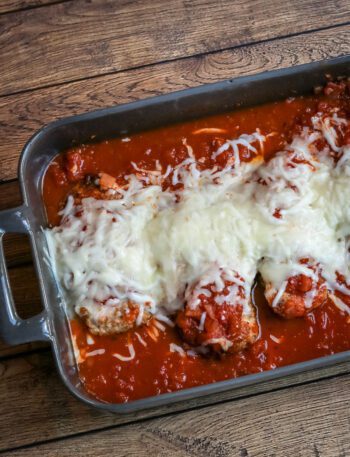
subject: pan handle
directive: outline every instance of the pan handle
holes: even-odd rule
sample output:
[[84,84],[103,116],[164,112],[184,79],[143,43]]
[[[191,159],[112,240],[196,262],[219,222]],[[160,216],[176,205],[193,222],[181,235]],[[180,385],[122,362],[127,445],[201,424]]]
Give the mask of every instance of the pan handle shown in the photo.
[[3,245],[3,237],[6,232],[20,233],[24,233],[28,234],[30,231],[25,214],[27,210],[25,206],[5,210],[0,212],[0,337],[8,344],[13,345],[36,341],[50,341],[47,325],[47,315],[45,310],[39,314],[28,319],[21,319],[17,314],[10,286]]

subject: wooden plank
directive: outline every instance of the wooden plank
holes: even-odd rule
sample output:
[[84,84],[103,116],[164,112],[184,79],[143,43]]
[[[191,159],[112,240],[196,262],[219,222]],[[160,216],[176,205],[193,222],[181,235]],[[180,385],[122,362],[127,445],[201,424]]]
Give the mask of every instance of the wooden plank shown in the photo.
[[1,183],[0,186],[0,211],[8,208],[12,208],[18,206],[22,204],[22,198],[20,193],[20,189],[18,181],[11,181],[13,182]]
[[26,235],[20,234],[5,234],[3,241],[4,243],[4,249],[8,267],[12,267],[28,263],[32,261],[30,244],[29,239]]
[[[19,316],[25,319],[38,313],[42,310],[42,306],[38,287],[38,283],[33,266],[31,264],[17,268],[13,268],[9,270],[9,276],[16,308]],[[0,359],[6,357],[31,351],[38,348],[47,347],[47,344],[40,343],[19,345],[15,347],[8,346],[7,344],[0,340]]]
[[[27,317],[35,314],[41,310],[41,305],[37,282],[33,268],[29,264],[24,268],[20,268],[10,271],[10,277],[14,290],[14,294],[20,316]],[[7,261],[9,267],[26,263],[31,261],[29,242],[24,235],[10,234],[6,234],[4,241],[4,245]],[[0,185],[0,211],[9,207],[14,207],[20,205],[22,201],[17,180],[12,182],[4,183]],[[0,340],[0,359],[7,357],[24,353],[48,346],[46,343],[32,343],[15,346],[9,346]]]
[[[1,0],[0,5],[0,14],[16,11],[23,9],[33,8],[41,6],[48,5],[53,3],[57,3],[59,0]],[[60,0],[62,1],[68,1],[66,0]]]
[[49,346],[49,344],[45,342],[37,342],[21,344],[22,345],[10,346],[4,342],[0,340],[0,364],[4,362],[4,359],[8,359],[11,357],[22,355],[38,351],[39,350],[46,350]]
[[9,277],[13,295],[17,311],[21,318],[25,319],[38,313],[42,310],[42,306],[39,291],[39,287],[35,271],[33,265],[26,265],[21,267],[9,269]]
[[[30,244],[27,236],[18,234],[5,234],[4,239],[4,248],[8,267],[19,265],[30,262],[31,260]],[[13,181],[11,182],[0,184],[0,211],[8,208],[12,208],[22,204],[22,198],[20,194],[19,186],[17,181]]]
[[[315,61],[346,54],[349,50],[350,42],[350,27],[339,27],[302,36],[279,40],[198,57],[125,72],[22,94],[0,98],[0,119],[2,140],[0,144],[0,181],[16,178],[19,154],[24,144],[31,135],[46,123],[63,117],[118,104],[220,80]],[[6,199],[8,195],[4,194],[1,198]]]
[[[26,318],[37,314],[42,308],[38,287],[38,284],[33,266],[31,264],[23,267],[15,268],[10,268],[9,275],[17,311],[22,318]],[[8,267],[20,265],[31,261],[31,257],[29,241],[24,235],[8,234],[4,238],[4,246]],[[22,201],[19,190],[18,182],[14,181],[0,185],[0,211],[5,208],[18,206]],[[37,348],[46,347],[48,346],[42,343],[36,344],[27,344],[14,347],[9,346],[0,340],[0,358],[31,351]]]
[[[128,456],[164,455],[225,457],[230,456],[276,456],[329,457],[349,455],[350,449],[348,434],[350,419],[349,406],[350,396],[350,374],[295,387],[244,398],[194,410],[117,428],[112,426],[151,416],[156,412],[143,413],[136,416],[116,416],[101,414],[80,406],[67,395],[62,395],[51,374],[49,366],[42,367],[42,361],[21,361],[20,373],[1,381],[0,389],[6,388],[5,402],[2,406],[2,418],[0,429],[16,430],[16,434],[0,433],[1,446],[16,447],[39,440],[43,442],[54,437],[65,436],[99,429],[104,426],[111,429],[77,437],[16,450],[3,455],[17,457],[37,455],[46,456],[92,456],[109,455]],[[156,411],[158,415],[181,409],[183,405],[170,408],[161,408]],[[25,387],[31,391],[24,398],[20,395]],[[50,390],[50,398],[43,392],[43,386]],[[15,379],[18,385],[14,392],[11,386]],[[35,362],[41,364],[41,371],[34,367]],[[197,406],[202,405],[207,401],[203,399],[197,402]],[[221,396],[221,400],[230,398],[227,394]],[[13,402],[9,409],[8,398]],[[45,383],[41,377],[45,372]],[[18,422],[18,411],[22,412]],[[256,387],[255,394],[262,387]],[[238,395],[232,392],[231,396]]]
[[29,10],[6,15],[0,18],[1,78],[0,94],[5,94],[94,76],[159,62],[275,38],[345,23],[350,20],[348,0],[338,0],[337,5],[321,0],[296,0],[288,3],[288,8],[280,0],[269,0],[268,7],[264,0],[243,0],[239,2],[224,0],[219,2],[204,0],[189,1],[185,0],[156,0],[151,2],[135,1],[94,0],[89,2],[77,0],[76,1],[51,5],[39,10]]

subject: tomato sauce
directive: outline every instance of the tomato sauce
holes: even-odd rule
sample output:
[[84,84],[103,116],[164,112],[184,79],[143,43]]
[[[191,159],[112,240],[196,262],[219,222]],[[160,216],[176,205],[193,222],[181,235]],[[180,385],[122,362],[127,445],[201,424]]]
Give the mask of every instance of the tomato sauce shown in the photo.
[[[184,344],[174,328],[166,327],[166,331],[160,331],[156,342],[147,334],[147,326],[140,327],[137,331],[147,346],[143,346],[133,331],[113,336],[93,336],[95,343],[89,346],[86,341],[86,330],[83,324],[76,320],[71,321],[72,331],[77,338],[77,344],[83,354],[102,348],[106,350],[105,354],[87,358],[80,366],[80,376],[87,390],[99,399],[109,402],[124,402],[168,392],[229,379],[248,374],[260,372],[346,350],[350,348],[350,319],[342,313],[330,302],[308,314],[306,318],[286,320],[276,315],[266,304],[261,287],[256,285],[253,295],[255,304],[257,308],[261,334],[259,340],[245,350],[235,354],[228,354],[217,357],[192,356],[187,354],[183,356],[177,352],[170,352],[169,343]],[[128,355],[127,344],[131,342],[134,346],[136,355],[132,361],[123,362],[113,357],[113,353]]]
[[[84,361],[79,366],[80,376],[87,390],[98,399],[107,402],[124,402],[259,372],[339,352],[350,349],[350,318],[330,301],[301,318],[286,320],[275,314],[266,303],[261,285],[257,279],[252,295],[257,314],[260,331],[259,339],[246,349],[235,354],[205,356],[191,353],[190,348],[182,354],[170,351],[170,343],[185,347],[177,330],[164,324],[164,329],[157,328],[154,322],[115,336],[91,336],[84,324],[78,319],[71,320],[71,330]],[[68,195],[76,190],[88,188],[86,176],[96,176],[99,172],[108,173],[122,182],[124,176],[134,172],[131,161],[141,168],[153,169],[157,159],[163,167],[176,165],[185,158],[187,153],[183,145],[183,137],[192,146],[195,156],[206,164],[214,148],[227,138],[235,138],[241,134],[254,132],[258,128],[267,138],[264,153],[266,158],[270,157],[290,141],[294,132],[303,125],[307,125],[321,102],[342,106],[342,101],[331,91],[321,96],[303,97],[273,103],[262,106],[209,117],[133,135],[129,138],[112,139],[98,144],[83,145],[58,156],[49,167],[44,180],[43,191],[48,220],[51,226],[58,224],[60,220],[59,212],[64,206]],[[119,360],[112,354],[129,355],[128,344],[135,348],[135,357],[130,361]],[[220,129],[210,133],[197,133],[204,128]],[[241,160],[251,160],[243,151]]]

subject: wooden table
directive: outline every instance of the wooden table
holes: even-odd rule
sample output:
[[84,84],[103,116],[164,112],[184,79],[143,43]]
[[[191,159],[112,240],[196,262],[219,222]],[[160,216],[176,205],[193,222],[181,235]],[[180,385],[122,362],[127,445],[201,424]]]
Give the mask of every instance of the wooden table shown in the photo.
[[[194,0],[114,1],[82,0],[1,0],[0,6],[0,210],[20,204],[21,199],[16,178],[18,158],[25,141],[41,126],[57,118],[224,79],[343,55],[350,52],[350,2],[346,0],[330,1],[319,0],[219,1]],[[191,402],[125,416],[115,416],[92,410],[71,397],[58,378],[48,345],[30,344],[14,347],[0,345],[0,452],[7,456],[170,456],[244,457],[261,456],[350,457],[350,363],[294,377]],[[41,305],[27,241],[22,235],[6,236],[6,248],[9,270],[19,313],[25,318],[39,311]]]

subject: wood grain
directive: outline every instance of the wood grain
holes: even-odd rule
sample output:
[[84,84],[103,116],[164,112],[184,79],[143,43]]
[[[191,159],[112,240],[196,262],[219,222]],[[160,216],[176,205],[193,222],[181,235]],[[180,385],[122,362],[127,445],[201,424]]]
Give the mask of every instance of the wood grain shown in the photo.
[[[268,391],[292,384],[298,384],[320,378],[338,375],[350,372],[350,362],[335,367],[302,374],[224,393],[132,414],[126,415],[113,415],[95,410],[87,407],[72,397],[59,379],[51,357],[49,353],[44,352],[8,360],[0,365],[0,372],[5,373],[0,379],[1,416],[0,427],[0,451],[6,449],[90,431],[98,430],[114,425],[134,422],[144,418],[153,417],[204,405]],[[16,429],[16,434],[7,434],[6,430]],[[19,410],[21,420],[18,420]]]
[[0,94],[7,94],[48,85],[56,84],[164,61],[222,49],[345,23],[350,20],[348,0],[338,0],[337,5],[321,0],[295,0],[287,4],[278,0],[269,0],[268,9],[265,0],[243,0],[239,2],[224,0],[219,2],[204,0],[174,0],[170,2],[155,0],[151,2],[122,0],[118,2],[111,0],[78,0],[46,6],[42,15],[35,10],[22,11],[0,17],[1,83]]
[[[274,0],[211,1],[207,0],[156,0],[149,2],[122,0],[3,0],[0,5],[0,76],[0,181],[11,181],[0,185],[0,210],[22,204],[16,177],[19,153],[27,139],[45,123],[61,117],[244,74],[250,74],[346,54],[350,48],[350,29],[344,24],[350,20],[349,1],[296,0],[287,4]],[[124,416],[111,415],[90,409],[72,397],[60,381],[47,345],[38,343],[10,348],[0,342],[0,397],[1,403],[0,452],[9,457],[32,456],[140,456],[145,455],[164,456],[257,457],[345,457],[350,455],[349,438],[350,362],[336,366],[182,403]],[[5,241],[8,264],[18,310],[23,318],[34,314],[42,308],[35,277],[31,265],[29,247],[19,235],[9,235]],[[189,408],[194,410],[180,414]]]
[[[29,239],[25,234],[5,234],[3,241],[8,268],[10,267],[27,263],[31,261],[31,256]],[[20,192],[18,181],[13,181],[11,182],[0,184],[0,211],[9,208],[13,208],[22,204],[22,199]]]
[[19,185],[18,181],[11,181],[13,182],[1,183],[0,186],[0,211],[8,208],[12,208],[18,206],[22,204],[22,199]]
[[[20,317],[24,319],[28,318],[37,314],[42,310],[42,305],[38,287],[38,283],[34,269],[32,265],[27,265],[17,268],[13,268],[9,269],[9,277],[14,300],[15,301],[16,309]],[[13,347],[0,340],[0,359],[11,356],[28,352],[40,348],[47,347],[47,344],[39,343],[35,343],[25,344]]]
[[[37,314],[42,310],[42,305],[38,287],[38,283],[34,269],[32,265],[28,265],[17,268],[13,268],[9,269],[9,277],[13,295],[17,311],[20,317],[24,319],[28,318]],[[47,347],[47,345],[40,343],[30,344],[26,344],[15,347],[9,346],[0,340],[0,359],[6,357],[31,351],[37,348]]]
[[[42,310],[42,305],[38,287],[38,283],[34,269],[32,265],[28,265],[9,269],[9,276],[13,295],[17,311],[20,317],[25,319],[35,315]],[[10,346],[0,340],[0,360],[6,357],[26,353],[40,348],[46,348],[49,346],[44,343],[32,343],[15,346]]]
[[[313,382],[309,384],[228,402],[209,407],[200,408],[180,414],[170,415],[126,426],[114,427],[108,430],[17,450],[3,455],[10,457],[20,457],[37,455],[66,457],[77,456],[91,457],[104,455],[133,456],[199,456],[222,457],[234,456],[243,457],[284,457],[288,455],[295,457],[323,457],[348,456],[350,452],[350,442],[348,438],[350,419],[349,405],[350,399],[350,376],[346,375],[324,381]],[[63,404],[60,426],[65,422],[67,416],[74,412]],[[41,438],[47,438],[46,427],[41,423]],[[79,421],[76,421],[76,430],[80,428],[82,416],[79,412]],[[34,415],[35,423],[38,418]]]
[[39,350],[47,350],[50,344],[43,342],[39,342],[27,343],[14,346],[10,346],[0,340],[0,364],[4,362],[4,360],[8,360],[14,356],[27,355],[30,353],[33,353]]
[[[0,5],[0,14],[16,11],[23,9],[32,8],[46,5],[54,3],[58,3],[59,0],[1,0]],[[63,1],[68,1],[66,0],[60,0]]]
[[[1,130],[0,155],[0,181],[16,178],[18,159],[23,145],[32,134],[46,123],[59,118],[113,105],[123,103],[229,78],[330,58],[346,54],[350,48],[350,27],[339,27],[332,29],[286,39],[279,40],[217,53],[115,74],[22,94],[0,98],[0,120]],[[5,200],[8,196],[5,192],[1,198]]]
[[[27,264],[24,268],[10,269],[10,278],[19,315],[25,318],[34,315],[40,311],[42,307],[40,299],[37,281],[33,267]],[[31,261],[31,257],[29,241],[25,235],[7,234],[4,238],[4,245],[7,262],[8,267],[18,266]],[[14,181],[1,184],[0,189],[0,211],[6,208],[18,206],[22,203],[18,182]],[[7,357],[24,353],[48,346],[44,343],[32,343],[15,346],[9,346],[0,340],[0,359]]]
[[25,319],[37,314],[42,310],[42,306],[39,291],[39,287],[35,271],[33,265],[27,265],[21,267],[9,269],[9,277],[12,289],[12,291],[17,311],[20,317]]
[[30,244],[29,239],[26,235],[20,234],[14,234],[5,234],[4,238],[3,238],[5,254],[7,262],[7,267],[12,267],[28,263],[32,261]]

